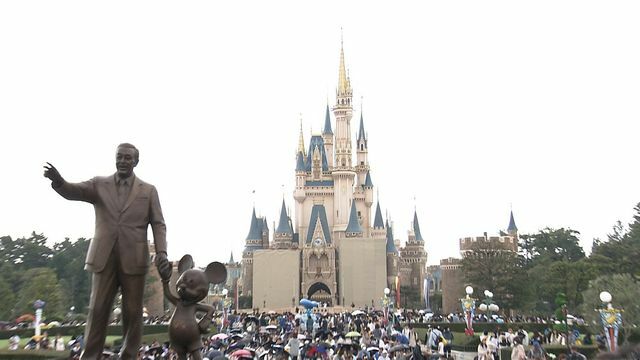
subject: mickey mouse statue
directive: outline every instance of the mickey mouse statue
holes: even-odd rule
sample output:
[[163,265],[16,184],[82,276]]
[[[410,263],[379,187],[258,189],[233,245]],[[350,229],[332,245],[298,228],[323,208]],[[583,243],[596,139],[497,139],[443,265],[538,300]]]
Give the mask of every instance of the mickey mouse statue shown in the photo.
[[[171,346],[176,352],[179,359],[187,359],[187,353],[192,360],[201,360],[202,356],[200,350],[203,346],[200,335],[207,332],[213,316],[214,310],[212,306],[200,303],[207,295],[210,283],[217,284],[224,282],[227,276],[226,266],[218,262],[213,262],[208,265],[205,271],[193,269],[194,265],[192,257],[187,254],[179,261],[178,268],[180,275],[176,283],[177,297],[171,292],[168,279],[163,282],[164,293],[167,298],[175,307],[174,311],[169,323],[169,337]],[[202,319],[197,321],[196,312],[206,312]]]

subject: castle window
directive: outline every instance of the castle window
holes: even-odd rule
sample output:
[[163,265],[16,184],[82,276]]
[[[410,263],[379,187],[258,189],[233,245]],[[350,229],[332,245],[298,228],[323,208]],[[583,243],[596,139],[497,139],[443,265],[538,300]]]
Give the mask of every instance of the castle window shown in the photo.
[[360,146],[360,150],[364,150],[364,144],[361,144]]
[[364,161],[362,161],[361,160],[360,165],[364,165]]

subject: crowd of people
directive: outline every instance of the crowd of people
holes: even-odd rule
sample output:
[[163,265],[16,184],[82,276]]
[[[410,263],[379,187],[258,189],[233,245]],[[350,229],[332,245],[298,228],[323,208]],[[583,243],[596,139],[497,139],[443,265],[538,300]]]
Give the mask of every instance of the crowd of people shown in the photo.
[[[458,313],[435,318],[424,312],[408,311],[394,314],[373,309],[357,310],[349,312],[332,313],[322,308],[306,311],[301,308],[293,312],[277,313],[273,312],[230,314],[214,318],[212,325],[214,335],[202,338],[203,346],[201,350],[203,358],[211,360],[234,359],[297,359],[347,360],[358,359],[383,360],[400,359],[429,360],[453,358],[452,346],[455,336],[448,324],[462,321]],[[595,344],[604,348],[606,340],[602,333],[595,336],[572,331],[567,334],[553,329],[553,319],[536,318],[533,322],[550,324],[544,331],[529,333],[520,326],[516,328],[497,322],[495,330],[481,333],[476,356],[478,360],[498,360],[501,348],[511,348],[511,360],[548,359],[553,358],[543,350],[546,345],[574,346],[570,359],[584,359],[575,346]],[[54,349],[60,351],[69,350],[70,359],[79,359],[83,344],[82,336],[75,337],[67,343],[58,335],[51,339],[46,332],[42,336],[30,338],[24,349]],[[155,340],[149,344],[142,344],[138,358],[144,360],[160,360],[177,358],[168,342],[162,343]],[[169,322],[167,318],[153,317],[144,320],[149,324],[161,324]],[[116,357],[119,349],[115,347],[105,349],[104,358]],[[9,341],[9,348],[14,350],[18,348],[20,340],[15,334]],[[420,323],[427,323],[424,336],[419,336],[415,328]]]

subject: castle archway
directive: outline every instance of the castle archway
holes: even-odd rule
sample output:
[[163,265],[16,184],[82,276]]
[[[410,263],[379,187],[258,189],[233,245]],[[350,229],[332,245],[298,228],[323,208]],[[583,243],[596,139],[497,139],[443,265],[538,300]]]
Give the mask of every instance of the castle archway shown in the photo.
[[330,290],[328,286],[321,282],[316,282],[309,287],[307,294],[307,298],[313,301],[316,301],[322,303],[327,303],[327,306],[332,306],[332,295]]

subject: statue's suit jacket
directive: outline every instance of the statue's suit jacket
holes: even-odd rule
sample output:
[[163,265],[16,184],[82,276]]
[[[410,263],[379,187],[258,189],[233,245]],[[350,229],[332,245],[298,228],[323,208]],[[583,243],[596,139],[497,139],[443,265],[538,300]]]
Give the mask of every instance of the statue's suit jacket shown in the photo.
[[115,175],[101,177],[97,177],[81,183],[72,183],[64,182],[59,186],[54,188],[60,195],[69,200],[85,201],[94,205],[96,221],[94,238],[91,240],[85,263],[85,270],[92,272],[102,272],[112,251],[116,251],[119,257],[121,269],[123,273],[132,275],[143,274],[147,272],[149,264],[149,254],[147,233],[148,225],[152,227],[156,252],[166,252],[166,226],[164,221],[157,191],[155,187],[135,177],[126,203],[122,207],[118,202]]

